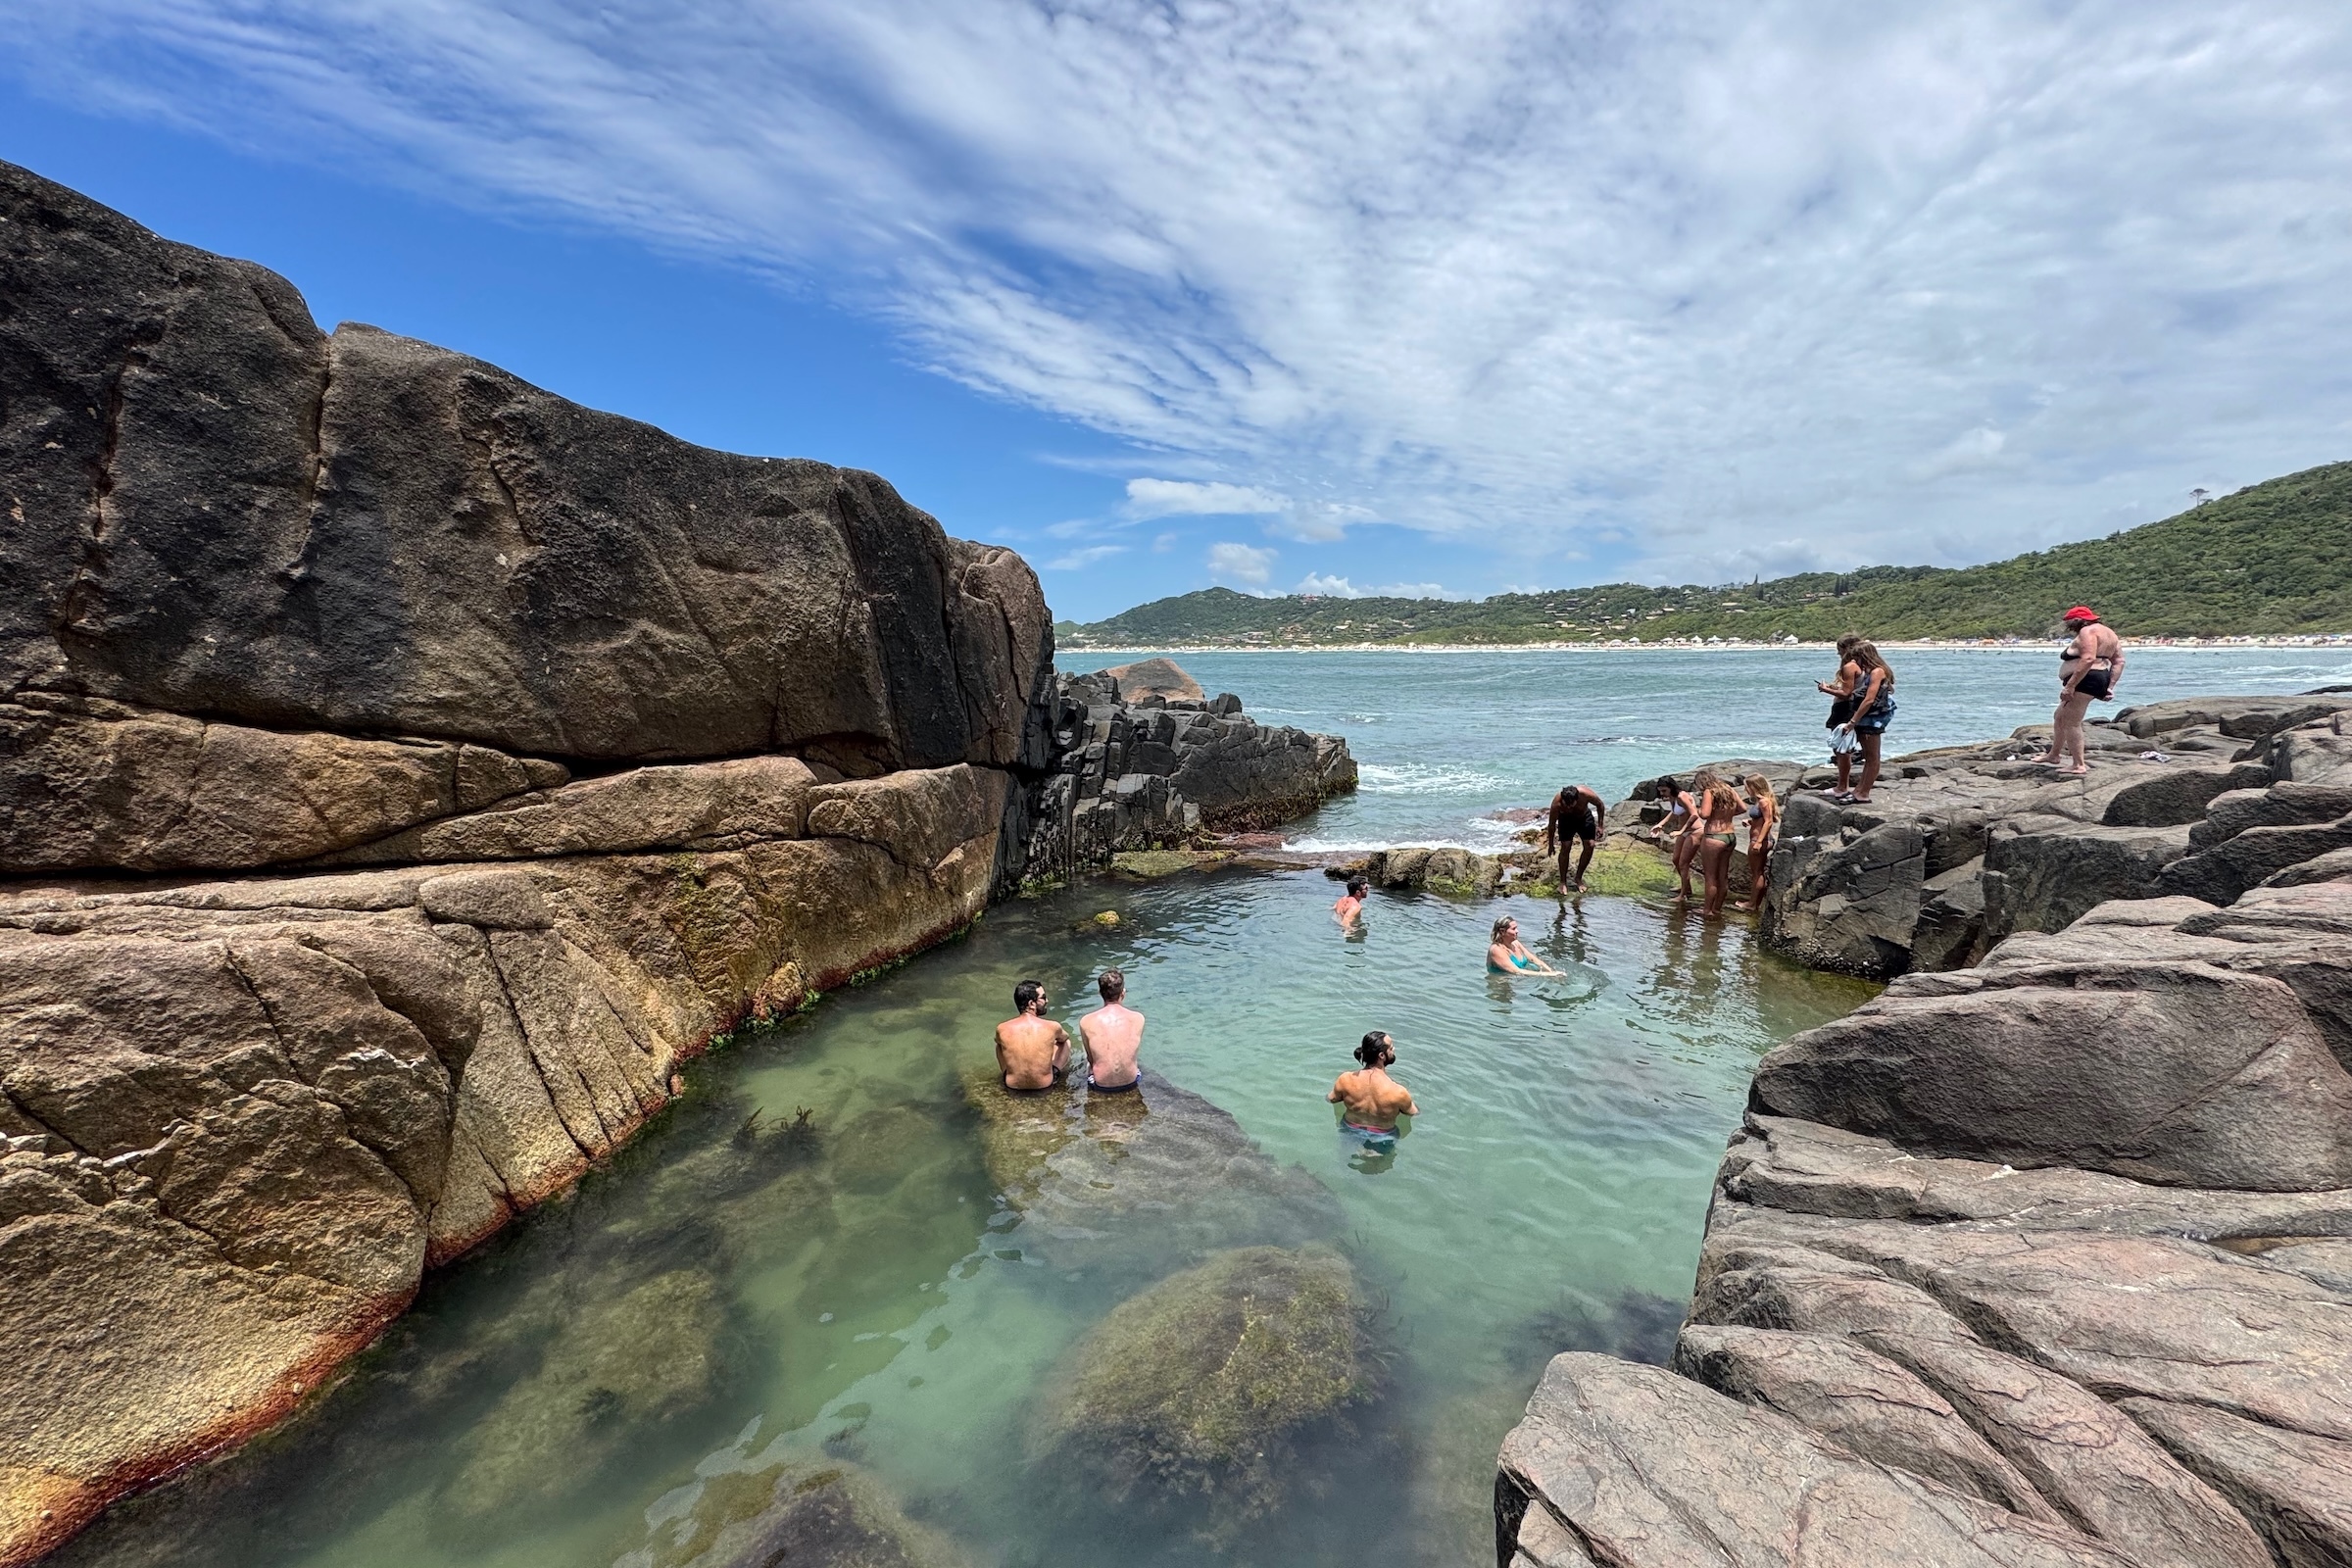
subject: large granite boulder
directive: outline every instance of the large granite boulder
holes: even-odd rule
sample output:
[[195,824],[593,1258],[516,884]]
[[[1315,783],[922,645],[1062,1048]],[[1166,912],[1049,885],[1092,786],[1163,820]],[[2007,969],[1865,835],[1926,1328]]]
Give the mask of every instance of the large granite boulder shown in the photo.
[[1373,1311],[1345,1256],[1330,1249],[1254,1247],[1220,1252],[1113,1307],[1076,1348],[1065,1375],[1046,1395],[1037,1415],[1032,1451],[1058,1472],[1077,1471],[1089,1493],[1102,1500],[1152,1506],[1196,1497],[1213,1538],[1276,1506],[1300,1480],[1298,1446],[1378,1395],[1382,1364],[1369,1332]]
[[2352,881],[2255,889],[2225,908],[2180,895],[2107,903],[2056,933],[2013,935],[1968,973],[1911,974],[1848,1018],[1799,1036],[1765,1059],[1722,1169],[1674,1375],[1579,1354],[1559,1357],[1500,1456],[1497,1563],[2115,1561],[2179,1568],[2352,1562]]
[[292,287],[261,269],[164,241],[124,218],[16,166],[1,166],[0,400],[10,410],[0,458],[18,513],[0,557],[0,660],[9,688],[205,715],[278,730],[423,736],[561,759],[698,758],[788,749],[860,775],[913,765],[1043,763],[1029,715],[1049,677],[1050,622],[1032,574],[1010,553],[953,540],[871,474],[699,449],[638,422],[577,407],[470,358],[359,325],[321,334]]

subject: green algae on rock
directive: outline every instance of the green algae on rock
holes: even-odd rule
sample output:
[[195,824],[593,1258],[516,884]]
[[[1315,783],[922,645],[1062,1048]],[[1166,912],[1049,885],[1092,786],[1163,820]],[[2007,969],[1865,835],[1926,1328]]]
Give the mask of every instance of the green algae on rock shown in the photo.
[[947,1537],[908,1518],[894,1495],[872,1476],[855,1466],[829,1459],[806,1462],[779,1461],[745,1469],[721,1471],[702,1479],[696,1498],[683,1514],[658,1527],[656,1544],[621,1557],[615,1568],[966,1568],[971,1559]]
[[579,1313],[554,1335],[538,1370],[510,1389],[476,1425],[467,1443],[472,1456],[445,1495],[453,1507],[468,1515],[482,1516],[522,1503],[555,1501],[644,1435],[644,1429],[693,1409],[708,1399],[721,1374],[724,1310],[714,1279],[705,1272],[681,1269],[659,1275],[618,1298]]
[[1046,1396],[1039,1413],[1033,1449],[1039,1457],[1089,1472],[1107,1496],[1122,1501],[1142,1483],[1171,1497],[1205,1493],[1213,1503],[1212,1529],[1256,1516],[1278,1505],[1293,1480],[1295,1446],[1304,1435],[1377,1396],[1383,1368],[1368,1330],[1373,1315],[1346,1257],[1320,1245],[1295,1249],[1256,1247],[1222,1251],[1115,1306],[1076,1349],[1069,1378]]

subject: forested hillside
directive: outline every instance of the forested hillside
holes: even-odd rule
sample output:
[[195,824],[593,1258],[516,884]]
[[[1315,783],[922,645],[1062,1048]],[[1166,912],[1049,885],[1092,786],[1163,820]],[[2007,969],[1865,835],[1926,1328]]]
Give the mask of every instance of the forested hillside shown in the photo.
[[1966,569],[1875,566],[1844,573],[1808,573],[1744,585],[1654,587],[1624,583],[1492,598],[1472,603],[1409,599],[1258,598],[1219,588],[1154,601],[1101,622],[1056,626],[1063,647],[1531,642],[1706,636],[1822,640],[1855,629],[1879,638],[2040,636],[2053,632],[2065,608],[2087,601],[2128,635],[2141,637],[2352,631],[2352,462],[2273,479],[2138,528]]

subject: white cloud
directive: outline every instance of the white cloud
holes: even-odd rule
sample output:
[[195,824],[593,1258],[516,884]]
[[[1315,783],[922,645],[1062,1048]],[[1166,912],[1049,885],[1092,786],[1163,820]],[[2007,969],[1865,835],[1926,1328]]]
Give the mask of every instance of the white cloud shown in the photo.
[[1381,597],[1465,601],[1476,596],[1452,590],[1434,582],[1404,583],[1358,587],[1346,577],[1309,572],[1293,590],[1294,594],[1351,599]]
[[1197,482],[1139,477],[1127,481],[1125,511],[1138,518],[1153,518],[1176,514],[1223,515],[1250,515],[1279,514],[1290,509],[1288,498],[1250,487],[1221,482]]
[[1075,550],[1046,564],[1050,570],[1081,570],[1102,561],[1126,553],[1129,547],[1122,545],[1098,545]]
[[1325,539],[1365,514],[1489,546],[1504,534],[1548,547],[1624,526],[1641,572],[1730,576],[1758,548],[1826,562],[1984,558],[2163,515],[2187,495],[2352,453],[2352,16],[2339,0],[1966,0],[1926,8],[1833,0],[1665,0],[1643,7],[1528,6],[1516,0],[1292,0],[1276,6],[1171,6],[1141,0],[831,0],[695,8],[650,0],[0,0],[0,56],[36,91],[389,177],[507,217],[583,220],[793,278],[894,321],[922,361],[966,383],[1149,445],[1201,479],[1136,482],[1216,493],[1279,536]]
[[1271,567],[1277,558],[1277,551],[1235,542],[1219,542],[1211,545],[1206,555],[1206,564],[1212,579],[1221,583],[1261,587],[1268,581]]

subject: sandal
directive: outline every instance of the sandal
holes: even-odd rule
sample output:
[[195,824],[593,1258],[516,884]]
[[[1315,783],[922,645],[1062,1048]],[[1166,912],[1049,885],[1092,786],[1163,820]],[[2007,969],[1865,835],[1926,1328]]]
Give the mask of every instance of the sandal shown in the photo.
[[1835,804],[1853,804],[1857,803],[1857,797],[1850,791],[1837,791],[1830,794],[1829,799]]

